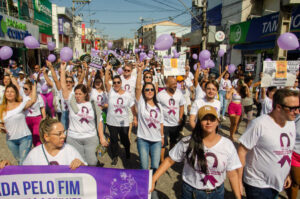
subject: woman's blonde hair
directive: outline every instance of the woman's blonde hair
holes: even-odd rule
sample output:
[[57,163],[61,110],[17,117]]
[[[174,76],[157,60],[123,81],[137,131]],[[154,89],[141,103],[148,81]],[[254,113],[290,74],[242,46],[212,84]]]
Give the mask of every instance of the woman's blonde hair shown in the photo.
[[40,135],[40,139],[42,143],[45,143],[44,135],[49,133],[51,131],[54,124],[60,123],[59,119],[53,118],[48,117],[44,119],[40,122],[39,131]]
[[17,102],[21,102],[22,100],[19,94],[18,88],[13,84],[10,84],[6,86],[3,98],[2,103],[0,106],[0,120],[3,121],[4,113],[7,112],[7,101],[6,96],[5,94],[8,88],[13,88],[16,94],[16,96],[15,101]]

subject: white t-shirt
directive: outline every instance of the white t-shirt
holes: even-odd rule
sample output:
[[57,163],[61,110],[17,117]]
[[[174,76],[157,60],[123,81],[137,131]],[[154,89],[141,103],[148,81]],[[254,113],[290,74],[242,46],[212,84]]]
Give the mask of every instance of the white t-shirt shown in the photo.
[[264,114],[269,114],[273,109],[272,105],[273,105],[272,99],[271,99],[267,96],[265,96],[265,98],[260,100],[261,104],[262,104],[262,108],[261,112],[262,116]]
[[218,116],[220,116],[221,104],[219,100],[214,99],[213,102],[208,102],[206,98],[201,98],[203,99],[198,99],[193,102],[190,112],[190,115],[197,115],[199,109],[204,106],[207,105],[213,106],[216,110],[218,114]]
[[95,89],[93,88],[91,92],[91,100],[97,102],[98,107],[99,106],[104,106],[102,105],[107,104],[107,96],[106,92],[100,91],[102,92],[99,92]]
[[[76,115],[72,108],[69,109],[69,123],[68,136],[69,136],[76,139],[77,138],[85,138],[92,137],[97,135],[97,132],[95,120],[95,115],[91,102],[87,102],[83,103],[77,104],[79,111]],[[68,106],[70,106],[70,102],[68,102]],[[102,121],[102,117],[101,116],[100,121]]]
[[225,80],[226,79],[221,78],[219,88],[219,90],[226,91],[232,87],[231,85],[231,81],[229,79]]
[[232,87],[237,88],[237,84],[239,79],[234,79],[232,83]]
[[160,113],[163,109],[158,103],[159,108],[156,106],[153,107],[148,104],[146,104],[144,98],[141,96],[139,101],[137,102],[138,106],[138,122],[137,137],[150,141],[155,142],[161,141],[161,131],[160,133],[161,127],[161,123],[163,123],[164,117],[164,115]]
[[25,77],[23,80],[20,80],[18,77],[17,81],[20,87],[23,87],[25,83],[26,79],[25,81]]
[[244,168],[243,181],[249,185],[261,188],[272,188],[280,192],[283,190],[284,182],[291,168],[290,162],[295,142],[296,134],[295,121],[287,121],[285,126],[282,128],[268,115],[263,115],[251,121],[250,124],[239,140],[241,144],[245,146],[249,151],[246,157],[246,163]]
[[[25,113],[26,117],[33,117],[40,116],[41,114],[41,108],[45,106],[44,103],[44,102],[40,94],[37,94],[37,101],[30,107],[26,110],[25,109]],[[32,99],[28,96],[22,96],[25,98],[29,98],[26,100],[28,100]]]
[[201,99],[205,97],[206,95],[206,94],[200,86],[199,83],[196,87],[196,95],[195,99]]
[[164,126],[178,126],[180,105],[181,106],[184,106],[185,102],[185,100],[184,96],[180,90],[176,89],[175,93],[171,97],[166,90],[162,90],[162,91],[158,93],[157,98],[158,102],[161,104],[163,112],[164,120],[163,119]]
[[60,165],[70,165],[71,163],[74,159],[78,159],[82,161],[86,166],[87,164],[79,153],[72,145],[65,143],[61,150],[60,150],[56,156],[53,156],[49,154],[44,145],[44,150],[47,157],[47,159],[44,154],[42,149],[42,145],[37,146],[30,151],[23,163],[23,165],[48,165],[48,164],[47,160],[48,158],[48,162],[55,161]]
[[136,82],[136,78],[135,76],[131,76],[129,79],[125,79],[123,75],[121,75],[122,85],[122,89],[130,93],[134,100],[135,92]]
[[134,104],[134,100],[131,95],[127,92],[126,92],[121,95],[120,94],[115,92],[112,88],[108,94],[108,106],[107,121],[106,121],[108,125],[120,127],[125,127],[129,126],[129,108],[133,106]]
[[210,148],[204,147],[207,162],[208,170],[207,174],[201,172],[197,165],[195,165],[196,170],[188,164],[186,157],[186,152],[189,145],[188,140],[192,137],[190,136],[184,138],[178,143],[175,146],[169,153],[171,159],[176,162],[180,162],[184,161],[184,166],[182,174],[183,181],[193,187],[197,189],[213,189],[219,186],[223,183],[226,178],[226,172],[234,170],[239,168],[242,166],[240,161],[236,150],[234,144],[228,139],[222,136],[217,144]]
[[189,72],[188,78],[189,77],[192,81],[194,78],[194,76],[192,72]]
[[2,103],[3,99],[5,90],[5,86],[1,85],[0,86],[0,106]]
[[188,77],[184,80],[185,85],[189,90],[192,85],[193,87],[193,84],[192,80]]
[[[48,83],[46,81],[43,73],[41,73],[39,77],[40,81],[38,83],[37,87],[37,91],[38,91],[43,94],[46,94],[51,92],[52,88],[49,86],[48,85],[48,89],[45,91],[42,90],[43,85]],[[49,77],[49,78],[53,83],[54,81],[52,79],[52,77]],[[35,74],[37,74],[36,72]]]
[[300,115],[299,113],[296,117],[295,121],[296,127],[296,139],[294,151],[295,152],[299,154],[300,154]]
[[27,103],[28,99],[24,99],[22,103],[19,106],[12,110],[6,112],[6,114],[3,119],[4,121],[5,128],[7,132],[7,139],[10,140],[15,140],[32,134],[28,127],[25,118],[25,114],[23,110]]

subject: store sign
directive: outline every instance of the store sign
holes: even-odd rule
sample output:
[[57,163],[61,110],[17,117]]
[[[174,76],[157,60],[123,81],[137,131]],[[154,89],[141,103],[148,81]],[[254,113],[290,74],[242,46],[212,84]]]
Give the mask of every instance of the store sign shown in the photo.
[[216,41],[220,42],[224,41],[225,37],[225,35],[223,31],[218,31],[215,33],[215,37]]
[[[82,40],[85,40],[85,24],[83,22],[82,27]],[[83,41],[82,43],[84,43]]]
[[37,26],[31,24],[21,20],[8,16],[4,14],[0,13],[0,22],[1,26],[0,31],[0,40],[10,41],[14,42],[23,43],[24,38],[31,35],[35,37],[35,38],[39,38],[39,30]]
[[[258,42],[275,41],[276,39],[278,27],[279,13],[274,13],[269,15],[268,15],[237,24],[231,25],[230,28],[230,44],[237,44],[254,42]],[[290,31],[296,34],[300,39],[300,6],[296,6],[293,11],[292,14]]]
[[58,20],[58,24],[59,34],[70,35],[71,31],[71,23],[66,19],[62,17],[61,16]]
[[39,28],[40,33],[44,33],[50,35],[52,35],[52,5],[50,1],[48,0],[35,0],[33,1],[34,11],[34,19],[40,23],[38,23],[40,30]]
[[52,42],[52,37],[53,36],[42,33],[40,33],[40,43],[43,44],[48,44],[48,42]]

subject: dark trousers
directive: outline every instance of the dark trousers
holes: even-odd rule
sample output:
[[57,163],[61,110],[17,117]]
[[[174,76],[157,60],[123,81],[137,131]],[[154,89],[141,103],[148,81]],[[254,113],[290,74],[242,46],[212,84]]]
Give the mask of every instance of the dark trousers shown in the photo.
[[125,148],[126,155],[127,157],[130,153],[130,143],[128,135],[129,129],[129,127],[119,127],[107,125],[108,128],[110,133],[110,147],[112,154],[112,158],[114,158],[118,156],[119,147],[118,142],[120,136],[121,145],[122,144]]
[[245,183],[244,184],[245,191],[246,193],[247,199],[276,199],[278,197],[279,193],[277,190],[270,188],[261,188],[252,186]]

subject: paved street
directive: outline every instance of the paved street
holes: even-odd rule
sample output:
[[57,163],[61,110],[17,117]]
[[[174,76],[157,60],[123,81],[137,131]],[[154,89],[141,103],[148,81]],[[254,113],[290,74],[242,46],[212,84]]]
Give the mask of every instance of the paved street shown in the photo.
[[[156,189],[160,198],[163,199],[171,199],[180,198],[181,190],[181,180],[180,173],[182,172],[183,164],[177,163],[166,172],[159,180],[156,186]],[[122,147],[119,153],[120,153],[121,159],[119,158],[118,164],[115,166],[111,166],[111,160],[109,155],[107,153],[103,158],[102,162],[104,165],[104,167],[119,168],[135,169],[139,169],[139,161],[136,143],[136,136],[134,133],[131,138],[131,151],[132,155],[130,160],[126,160],[125,156],[125,152]],[[11,153],[8,149],[5,142],[5,135],[1,133],[0,139],[0,143],[2,147],[0,149],[0,154],[1,159],[7,159],[11,161],[15,164],[17,164],[13,157]],[[220,133],[225,136],[229,136],[229,120],[227,117],[227,121],[222,122],[222,127]],[[226,180],[225,185],[226,192],[224,197],[227,199],[235,198],[234,197],[231,191],[230,185],[228,180]],[[245,131],[246,124],[243,120],[240,125],[237,137],[240,137],[241,133]],[[185,136],[190,134],[189,130],[185,128],[183,132]],[[285,193],[281,193],[279,198],[287,198]]]

